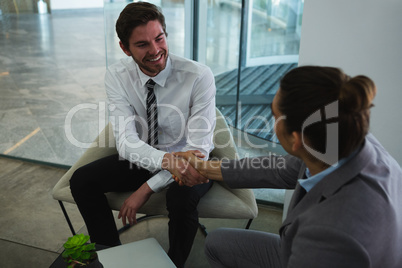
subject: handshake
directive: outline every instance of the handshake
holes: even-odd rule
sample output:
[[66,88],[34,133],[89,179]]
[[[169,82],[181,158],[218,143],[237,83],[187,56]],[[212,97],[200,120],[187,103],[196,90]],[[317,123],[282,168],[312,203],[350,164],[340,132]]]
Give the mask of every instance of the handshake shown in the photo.
[[220,171],[221,161],[205,161],[201,159],[205,157],[200,151],[196,150],[192,150],[184,152],[165,153],[162,163],[162,169],[168,170],[172,175],[174,179],[178,184],[182,186],[184,185],[192,187],[192,186],[209,182],[209,179],[218,180],[222,180],[221,169]]

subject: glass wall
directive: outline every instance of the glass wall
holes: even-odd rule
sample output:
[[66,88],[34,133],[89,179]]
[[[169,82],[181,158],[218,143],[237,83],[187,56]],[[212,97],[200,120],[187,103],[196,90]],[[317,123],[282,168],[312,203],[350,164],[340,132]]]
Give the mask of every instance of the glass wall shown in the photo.
[[35,1],[21,0],[0,0],[0,154],[7,156],[66,166],[73,165],[99,133],[100,116],[105,97],[103,78],[105,71],[105,43],[103,9],[103,3],[97,8],[55,10],[48,0],[47,9],[40,13]]
[[252,11],[249,13],[251,17],[251,23],[249,28],[249,42],[247,54],[248,65],[255,65],[259,63],[265,64],[277,61],[281,63],[288,61],[291,62],[297,61],[299,49],[301,24],[303,2],[299,0],[255,0],[250,2],[252,5]]
[[[215,1],[200,1],[199,17],[208,19],[199,20],[198,43],[199,49],[198,60],[210,66],[215,75],[217,88],[217,104],[231,125],[240,130],[262,139],[261,143],[266,147],[276,147],[277,140],[273,132],[273,120],[270,108],[273,97],[277,90],[279,79],[288,71],[297,66],[303,5],[303,0],[251,0],[247,1],[235,0],[219,0]],[[257,144],[247,144],[253,146]],[[207,6],[206,10],[203,6]],[[270,141],[274,143],[265,142]]]
[[[279,85],[280,78],[288,71],[297,66],[300,40],[301,20],[304,0],[205,0],[199,0],[199,18],[207,18],[198,20],[197,42],[198,48],[197,60],[204,63],[210,67],[215,75],[217,94],[216,98],[217,106],[222,112],[233,129],[235,138],[241,157],[249,157],[274,153],[285,153],[274,134],[274,121],[271,110],[271,103]],[[254,189],[254,193],[258,202],[283,203],[284,199],[284,190],[264,189]]]

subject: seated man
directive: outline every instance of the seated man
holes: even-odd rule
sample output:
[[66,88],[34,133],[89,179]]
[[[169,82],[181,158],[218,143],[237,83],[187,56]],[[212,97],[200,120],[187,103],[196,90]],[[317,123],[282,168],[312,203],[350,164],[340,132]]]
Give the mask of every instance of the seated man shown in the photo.
[[91,241],[102,245],[115,246],[121,244],[114,219],[105,196],[106,192],[135,191],[121,206],[119,217],[125,226],[127,221],[132,225],[136,222],[136,214],[139,208],[144,205],[152,194],[168,187],[166,198],[169,221],[169,250],[168,254],[177,267],[183,267],[191,249],[198,227],[198,217],[197,206],[201,197],[210,189],[211,183],[201,176],[197,178],[205,183],[195,187],[181,187],[172,179],[171,174],[198,173],[190,166],[186,166],[184,160],[175,157],[170,153],[191,150],[207,157],[213,148],[213,132],[215,125],[215,86],[213,74],[209,68],[196,62],[170,54],[168,50],[165,19],[159,8],[149,3],[139,2],[127,5],[116,22],[116,29],[120,42],[120,47],[129,58],[124,59],[108,68],[105,79],[106,90],[109,103],[110,117],[119,154],[103,158],[78,169],[73,175],[70,182],[72,193],[88,229]]

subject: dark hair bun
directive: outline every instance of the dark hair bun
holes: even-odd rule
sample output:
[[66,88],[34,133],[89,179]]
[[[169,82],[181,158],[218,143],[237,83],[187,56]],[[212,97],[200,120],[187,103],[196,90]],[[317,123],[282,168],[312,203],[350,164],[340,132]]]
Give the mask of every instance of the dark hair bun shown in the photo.
[[373,81],[369,78],[365,76],[361,75],[352,78],[347,81],[340,89],[339,98],[339,104],[340,112],[351,113],[359,113],[369,109],[373,106],[372,103],[374,98],[376,94],[376,87]]

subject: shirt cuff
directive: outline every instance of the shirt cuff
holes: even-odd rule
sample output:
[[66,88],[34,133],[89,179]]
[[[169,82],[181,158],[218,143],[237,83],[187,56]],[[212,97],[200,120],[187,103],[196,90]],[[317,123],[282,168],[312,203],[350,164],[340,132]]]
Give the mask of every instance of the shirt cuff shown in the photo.
[[155,171],[163,169],[162,168],[162,163],[164,156],[167,152],[159,150],[155,150],[151,155],[151,159],[154,159],[155,163],[155,170],[150,170],[151,172],[155,172]]
[[148,185],[155,193],[159,192],[165,188],[171,183],[174,181],[172,177],[170,172],[166,170],[162,170],[152,177],[147,181]]

